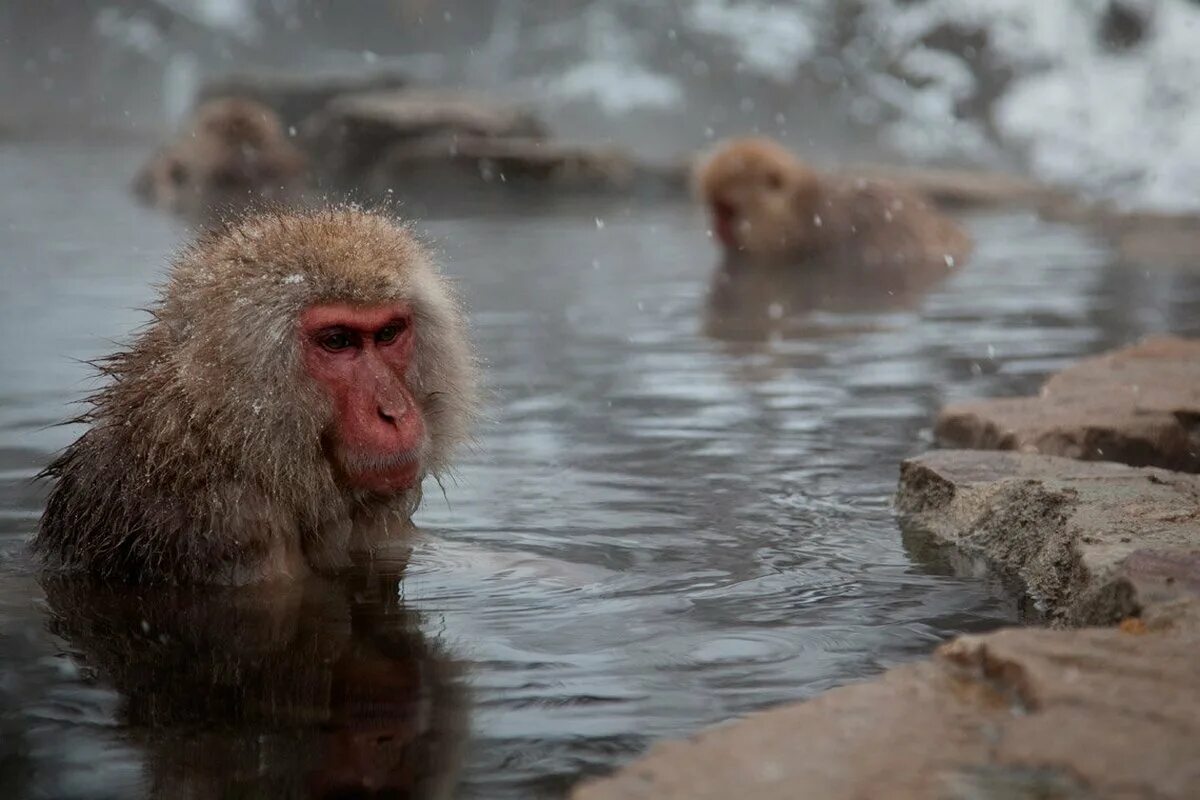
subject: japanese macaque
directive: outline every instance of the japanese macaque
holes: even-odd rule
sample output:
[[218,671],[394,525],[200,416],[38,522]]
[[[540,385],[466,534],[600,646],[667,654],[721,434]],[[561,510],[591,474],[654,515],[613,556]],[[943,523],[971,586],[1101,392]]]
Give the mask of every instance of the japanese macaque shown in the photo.
[[248,216],[207,233],[178,257],[147,326],[127,349],[98,362],[110,383],[89,399],[91,408],[78,420],[92,426],[42,473],[55,481],[34,544],[49,564],[99,577],[137,582],[246,583],[333,568],[404,529],[420,498],[422,478],[445,474],[455,448],[467,439],[477,400],[475,361],[458,301],[424,249],[405,228],[381,215],[347,207],[288,214],[266,213]]
[[709,211],[714,235],[731,258],[764,262],[826,261],[832,265],[848,263],[869,267],[932,263],[952,266],[962,262],[971,249],[969,237],[954,221],[934,211],[922,197],[897,185],[864,179],[842,178],[816,172],[778,144],[765,138],[749,137],[727,141],[698,165],[694,177],[696,192]]
[[307,168],[307,158],[288,138],[277,115],[269,108],[251,100],[226,98],[208,101],[197,108],[187,128],[155,155],[143,168],[134,183],[135,192],[145,203],[179,212],[205,211],[213,207],[233,205],[259,199],[281,199],[298,189]]

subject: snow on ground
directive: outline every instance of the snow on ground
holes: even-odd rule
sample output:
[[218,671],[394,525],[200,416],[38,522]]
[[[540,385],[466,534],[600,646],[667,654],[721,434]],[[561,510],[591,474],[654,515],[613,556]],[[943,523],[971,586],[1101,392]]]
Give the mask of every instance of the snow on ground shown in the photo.
[[732,0],[696,0],[688,19],[690,26],[700,32],[726,38],[732,41],[747,69],[784,80],[794,76],[799,66],[814,56],[818,47],[817,18],[811,7],[801,6],[792,7],[766,2],[736,2]]
[[[1021,154],[1030,172],[1047,181],[1073,186],[1129,207],[1166,211],[1200,211],[1200,6],[1182,0],[1124,1],[1123,6],[1148,21],[1141,40],[1127,47],[1114,47],[1100,33],[1109,4],[1066,0],[991,0],[985,3],[944,0],[910,3],[899,0],[871,0],[859,24],[860,35],[874,37],[884,58],[896,58],[913,81],[892,100],[900,115],[889,132],[894,142],[918,157],[930,157],[930,149],[956,139],[955,148],[984,158],[992,145]],[[911,57],[927,50],[926,41],[946,30],[983,33],[985,66],[977,53],[938,51],[941,63],[926,60],[924,73],[913,76]],[[956,103],[979,87],[969,85],[982,71],[1005,76],[983,119],[962,120],[955,115]]]

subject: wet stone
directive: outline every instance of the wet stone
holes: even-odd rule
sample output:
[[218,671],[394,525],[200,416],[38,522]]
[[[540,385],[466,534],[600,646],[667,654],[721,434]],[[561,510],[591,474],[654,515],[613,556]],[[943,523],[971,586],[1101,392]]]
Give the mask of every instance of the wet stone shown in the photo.
[[1200,775],[1200,609],[1194,600],[1152,608],[1136,626],[1083,630],[1010,629],[983,636],[964,636],[940,648],[930,660],[890,670],[878,679],[829,691],[810,701],[783,706],[702,733],[688,741],[657,744],[647,756],[609,777],[577,787],[572,800],[715,800],[733,797],[750,800],[891,798],[895,800],[1050,798],[1062,800],[1193,799]]
[[366,92],[339,97],[306,124],[303,137],[326,173],[344,179],[356,179],[378,163],[398,145],[430,140],[512,137],[527,139],[541,139],[547,134],[543,125],[529,110],[470,94],[432,91]]
[[410,82],[405,74],[395,69],[366,70],[360,68],[351,70],[331,70],[303,73],[263,70],[228,74],[211,80],[202,87],[196,103],[223,97],[238,97],[254,100],[274,110],[281,118],[284,125],[299,128],[306,119],[324,108],[333,99],[347,94],[400,89]]
[[931,534],[937,541],[977,553],[1019,577],[1053,622],[1075,625],[1111,623],[1136,613],[1150,604],[1189,595],[1200,596],[1200,477],[1157,469],[1026,454],[970,451],[935,451],[903,463],[896,504],[907,526]]
[[1181,215],[1141,213],[1143,214],[1106,215],[1099,224],[1103,233],[1112,243],[1114,248],[1125,262],[1138,266],[1156,266],[1180,269],[1200,269],[1200,221],[1195,214]]
[[482,187],[515,190],[525,187],[563,191],[607,192],[614,191],[656,195],[679,194],[686,191],[687,171],[684,165],[653,165],[640,162],[624,151],[613,148],[579,146],[529,137],[444,136],[422,138],[394,145],[372,170],[366,185],[373,191],[437,188],[469,191]]
[[1136,466],[1153,466],[1200,473],[1200,340],[1158,336],[1123,349],[1082,361],[1050,378],[1037,397],[996,399],[952,404],[939,413],[934,433],[941,446],[1021,451],[1089,460],[1116,461]]

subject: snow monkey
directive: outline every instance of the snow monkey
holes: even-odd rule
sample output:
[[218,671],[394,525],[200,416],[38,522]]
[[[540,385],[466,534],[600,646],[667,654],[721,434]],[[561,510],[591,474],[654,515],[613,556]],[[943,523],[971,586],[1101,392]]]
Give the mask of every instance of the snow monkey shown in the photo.
[[197,108],[188,125],[175,139],[156,153],[142,169],[134,183],[134,191],[145,203],[177,212],[207,212],[211,207],[285,197],[299,189],[307,167],[307,158],[288,138],[276,113],[257,102],[236,98],[224,98],[208,101]]
[[880,181],[840,177],[818,173],[773,140],[757,137],[728,139],[698,163],[694,176],[696,193],[707,208],[715,236],[730,257],[756,261],[793,262],[812,260],[896,268],[933,263],[961,264],[972,249],[969,237],[954,221],[932,209],[920,195],[896,185]]
[[341,207],[293,213],[256,213],[206,232],[176,259],[149,323],[128,348],[98,362],[109,383],[89,399],[90,409],[78,420],[91,426],[42,473],[54,481],[34,545],[50,566],[129,582],[248,583],[332,568],[402,530],[419,502],[423,477],[444,475],[454,449],[466,439],[477,401],[476,367],[462,312],[451,288],[409,230],[379,213]]

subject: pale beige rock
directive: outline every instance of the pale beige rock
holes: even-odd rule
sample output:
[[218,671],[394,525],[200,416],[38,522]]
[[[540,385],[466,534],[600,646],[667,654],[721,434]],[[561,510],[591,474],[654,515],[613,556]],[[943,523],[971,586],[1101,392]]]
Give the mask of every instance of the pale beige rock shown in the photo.
[[372,191],[403,190],[410,185],[433,181],[440,189],[455,188],[471,189],[486,186],[502,189],[513,189],[525,186],[563,191],[636,192],[651,194],[681,193],[686,189],[687,173],[685,165],[652,165],[639,162],[626,152],[615,148],[583,146],[537,138],[461,135],[422,138],[394,145],[371,171],[367,184]]
[[1120,257],[1126,262],[1136,266],[1159,266],[1173,268],[1200,269],[1200,218],[1196,215],[1159,215],[1142,213],[1109,217],[1101,227],[1101,231],[1109,238]]
[[407,75],[395,69],[358,69],[307,71],[259,70],[226,74],[207,82],[198,93],[197,104],[213,99],[231,97],[250,99],[269,107],[281,117],[285,126],[299,128],[306,119],[324,108],[332,99],[349,94],[400,89],[409,83]]
[[1150,604],[1191,592],[1200,595],[1200,477],[1156,469],[1025,454],[978,451],[935,451],[902,463],[897,505],[907,525],[931,533],[937,540],[983,556],[1018,576],[1052,621],[1074,625],[1116,622]]
[[328,173],[344,179],[356,179],[376,164],[397,145],[428,139],[499,137],[543,138],[547,133],[541,122],[528,110],[473,94],[427,90],[376,92],[345,95],[332,101],[305,124],[304,136],[310,150]]
[[[1124,621],[1116,628],[1065,630],[1029,628],[961,638],[941,647],[932,659],[889,671],[881,677],[703,732],[687,742],[664,743],[614,776],[577,787],[573,800],[789,800],[793,798],[931,800],[1104,800],[1196,798],[1200,784],[1200,475],[1026,453],[958,451],[933,452],[903,464],[897,504],[908,523],[940,541],[982,555],[1019,575],[1056,624]],[[1096,457],[1096,441],[1123,445],[1120,454],[1187,464],[1190,456],[1178,438],[1196,429],[1196,342],[1159,338],[1079,365],[1048,381],[1043,398],[1014,402],[1051,405],[1010,419],[1038,422],[1052,433],[1040,436],[992,422],[996,429],[974,435],[1011,448],[1054,444],[1081,458]]]
[[1037,397],[984,400],[949,405],[938,416],[934,432],[939,443],[946,446],[1031,452],[1089,460],[1105,460],[1200,473],[1200,341],[1173,337],[1156,337],[1117,351],[1082,361],[1049,379]]
[[1140,268],[1200,269],[1200,215],[1122,209],[1107,203],[1092,203],[1082,199],[1063,195],[1039,205],[1040,213],[1047,219],[1090,227],[1101,238],[1109,243],[1123,264]]
[[1013,629],[984,636],[965,636],[942,647],[931,660],[891,670],[878,679],[829,691],[810,701],[780,707],[704,732],[689,740],[655,745],[648,755],[609,778],[585,783],[570,796],[575,800],[791,800],[806,798],[833,800],[1029,800],[1040,797],[1067,800],[1192,800],[1200,782],[1200,611],[1194,602],[1159,608],[1122,628],[1077,630]]

